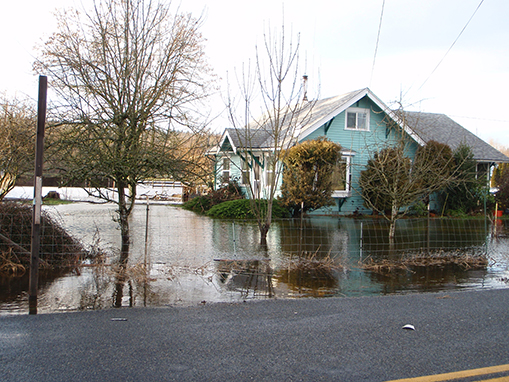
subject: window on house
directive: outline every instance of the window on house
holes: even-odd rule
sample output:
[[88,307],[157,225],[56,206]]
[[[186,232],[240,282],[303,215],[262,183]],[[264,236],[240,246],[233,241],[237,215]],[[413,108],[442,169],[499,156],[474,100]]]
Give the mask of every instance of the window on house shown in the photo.
[[332,176],[332,187],[333,193],[344,191],[344,192],[349,193],[351,190],[351,176],[352,178],[350,162],[351,164],[351,156],[343,156],[337,163],[333,171]]
[[244,158],[242,162],[242,184],[247,185],[249,184],[249,163],[247,158]]
[[265,185],[266,187],[270,187],[274,184],[275,180],[275,171],[277,171],[277,163],[274,163],[274,158],[273,158],[269,155],[265,160],[265,170],[266,168],[265,177]]
[[349,182],[347,180],[347,161],[344,159],[339,160],[334,168],[332,175],[332,190],[339,191],[348,191]]
[[227,158],[223,158],[222,171],[222,177],[221,181],[224,183],[228,183],[230,179],[230,159],[226,157]]
[[271,187],[274,181],[274,171],[271,170],[273,169],[268,169],[266,173],[266,185],[267,187]]
[[353,108],[349,108],[346,113],[346,129],[359,130],[369,130],[369,109]]

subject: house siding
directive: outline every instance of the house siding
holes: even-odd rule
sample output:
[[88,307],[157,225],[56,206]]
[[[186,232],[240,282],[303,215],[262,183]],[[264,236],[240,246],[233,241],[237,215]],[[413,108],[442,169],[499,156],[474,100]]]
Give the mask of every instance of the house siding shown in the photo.
[[[367,88],[316,101],[313,118],[302,126],[302,133],[308,134],[300,137],[299,141],[312,140],[325,136],[332,141],[340,144],[349,159],[350,179],[350,191],[335,193],[346,197],[335,198],[335,205],[315,211],[314,214],[333,214],[346,215],[354,213],[370,213],[371,211],[364,206],[358,181],[368,161],[376,151],[401,142],[401,135],[405,140],[405,148],[407,157],[414,158],[420,143],[424,144],[432,139],[450,145],[452,149],[465,140],[476,150],[476,159],[481,162],[490,163],[494,161],[509,162],[508,158],[473,135],[446,116],[427,113],[407,112],[406,117],[412,123],[401,127],[408,129],[409,136],[399,128],[395,129],[388,128],[385,122],[387,106]],[[242,180],[241,157],[233,152],[242,148],[234,136],[230,137],[230,129],[226,129],[216,156],[216,189],[221,183],[222,166],[221,158],[228,154],[231,158],[230,175],[232,179]],[[347,129],[345,121],[349,108],[364,109],[369,110],[369,129],[365,130]],[[258,150],[259,155],[270,147],[270,140],[262,134],[256,134],[256,144],[252,146],[253,151]],[[261,170],[262,187],[259,197],[266,197],[263,186],[266,179],[266,172]],[[349,122],[361,124],[364,120],[362,112]],[[316,125],[323,122],[323,125],[310,132]],[[281,175],[278,180],[278,188],[280,188],[282,181]],[[351,110],[356,113],[362,110]],[[254,173],[251,169],[251,180]],[[328,120],[332,115],[336,116]]]
[[[334,214],[347,215],[354,213],[370,213],[371,211],[364,206],[361,191],[358,185],[360,174],[365,168],[367,162],[373,153],[388,145],[393,145],[398,141],[398,137],[393,131],[389,131],[385,122],[386,114],[373,102],[367,97],[365,97],[350,107],[369,109],[369,131],[355,130],[346,129],[346,110],[335,117],[327,130],[324,125],[300,141],[316,139],[321,136],[325,136],[332,141],[340,144],[344,150],[349,150],[355,152],[355,155],[351,157],[351,196],[344,199],[335,198],[335,205],[329,207],[325,207],[315,211],[311,214],[326,215]],[[414,143],[409,150],[415,152],[416,147]]]
[[[232,151],[228,151],[224,152],[220,152],[216,157],[215,164],[216,174],[215,189],[220,188],[223,183],[222,181],[223,167],[223,158],[228,157],[230,160],[230,180],[238,183],[244,195],[249,196],[250,194],[248,185],[242,184],[242,157]],[[269,192],[266,185],[267,183],[267,173],[265,169],[267,165],[267,153],[260,152],[253,154],[259,157],[261,166],[260,173],[260,183],[259,181],[260,192],[259,196],[262,198],[267,198]],[[277,178],[276,198],[280,195],[280,191],[282,183],[282,175],[280,172],[276,171],[276,177],[278,173],[280,174]],[[254,177],[254,169],[249,170],[251,180],[253,183]],[[282,165],[279,163],[278,167]]]

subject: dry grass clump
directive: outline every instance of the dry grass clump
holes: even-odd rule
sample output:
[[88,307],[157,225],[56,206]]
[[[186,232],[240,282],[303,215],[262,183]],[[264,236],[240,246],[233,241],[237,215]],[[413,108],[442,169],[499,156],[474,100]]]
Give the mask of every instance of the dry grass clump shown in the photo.
[[11,275],[16,277],[20,277],[26,272],[26,268],[21,264],[19,259],[10,247],[6,252],[0,252],[0,275]]
[[335,271],[343,269],[343,265],[336,262],[330,255],[330,253],[323,257],[317,256],[317,252],[313,253],[305,253],[299,256],[293,256],[289,258],[282,264],[281,268],[291,273],[297,273],[318,278],[325,278],[334,277],[333,275]]
[[270,260],[216,260],[215,263],[217,272],[222,273],[228,273],[232,272],[239,273],[258,273],[260,272],[265,273],[270,271]]
[[399,258],[393,259],[381,258],[383,259],[374,259],[370,257],[360,263],[361,269],[380,274],[389,274],[404,271],[408,271],[413,272],[414,269],[427,267],[429,268],[458,267],[464,270],[486,268],[488,265],[488,260],[485,254],[472,254],[456,252],[440,252],[428,255],[424,254],[410,255],[403,256]]
[[[31,206],[10,202],[0,202],[0,273],[13,276],[22,276],[30,264],[30,257],[32,221],[32,210]],[[42,215],[41,230],[40,267],[44,269],[59,269],[74,268],[79,265],[86,252],[80,242],[67,233],[58,223],[44,213]]]
[[406,271],[410,270],[408,266],[404,261],[399,260],[379,259],[375,260],[370,257],[365,260],[359,264],[361,269],[375,273],[382,274],[389,274],[397,272]]
[[344,266],[328,254],[324,256],[316,253],[306,253],[296,256],[292,256],[285,260],[274,276],[282,282],[287,284],[290,290],[294,291],[300,295],[305,295],[319,297],[330,295],[332,291],[337,289],[339,281],[337,272],[345,268]]

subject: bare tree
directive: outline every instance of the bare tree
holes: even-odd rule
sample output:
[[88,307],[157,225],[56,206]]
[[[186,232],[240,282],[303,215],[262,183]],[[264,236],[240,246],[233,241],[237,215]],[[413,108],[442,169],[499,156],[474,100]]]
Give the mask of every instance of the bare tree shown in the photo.
[[[458,170],[451,150],[449,146],[431,140],[425,145],[418,148],[413,159],[410,158],[410,140],[394,121],[389,121],[388,124],[400,137],[396,144],[385,147],[374,153],[361,173],[359,180],[359,184],[364,202],[367,207],[383,215],[390,222],[389,237],[392,241],[395,236],[395,227],[396,221],[407,213],[410,206],[429,197],[433,193],[444,189],[458,180]],[[398,114],[404,124],[404,113],[400,110]]]
[[[191,144],[200,125],[196,120],[199,116],[192,107],[205,96],[209,73],[204,60],[203,39],[199,31],[200,21],[189,14],[171,14],[169,5],[151,0],[96,0],[91,12],[66,11],[58,15],[59,29],[42,48],[41,56],[35,64],[35,69],[48,75],[51,89],[57,92],[50,120],[58,121],[60,137],[59,143],[54,148],[65,165],[65,174],[69,180],[85,182],[89,186],[96,187],[97,196],[116,203],[122,239],[121,262],[127,262],[129,247],[129,217],[134,207],[137,183],[150,177],[167,176],[182,179],[191,172],[198,173],[187,155],[197,148]],[[116,193],[103,192],[101,187],[106,184],[111,185]]]
[[16,181],[20,176],[28,171],[33,170],[35,124],[36,118],[36,112],[28,102],[15,99],[10,99],[3,94],[0,98],[0,201],[14,188]]
[[301,127],[309,117],[313,103],[305,100],[305,89],[299,75],[299,38],[287,40],[284,25],[280,34],[275,36],[270,32],[265,34],[263,48],[256,47],[255,71],[252,74],[250,65],[246,65],[237,77],[237,84],[240,91],[239,100],[233,96],[229,84],[228,89],[227,109],[233,132],[240,143],[240,148],[244,166],[251,169],[261,165],[269,175],[263,183],[255,176],[249,176],[244,179],[248,189],[252,210],[256,217],[260,232],[260,243],[266,246],[266,237],[272,222],[272,208],[280,182],[283,161],[289,148],[297,141]]

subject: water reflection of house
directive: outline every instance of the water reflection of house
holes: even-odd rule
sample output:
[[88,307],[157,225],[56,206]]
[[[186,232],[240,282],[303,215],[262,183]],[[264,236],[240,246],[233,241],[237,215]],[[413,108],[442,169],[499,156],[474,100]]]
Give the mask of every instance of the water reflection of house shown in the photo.
[[[509,162],[509,158],[443,114],[407,112],[402,115],[390,109],[375,95],[366,88],[338,96],[316,101],[302,107],[300,113],[310,114],[296,132],[285,144],[285,148],[300,142],[324,136],[342,146],[342,160],[338,165],[338,172],[342,178],[335,179],[335,190],[333,194],[335,206],[317,211],[322,214],[349,214],[356,211],[369,212],[364,206],[362,198],[359,192],[358,181],[361,172],[374,152],[385,146],[395,145],[399,141],[402,134],[407,142],[409,156],[413,157],[417,148],[432,140],[449,145],[453,150],[461,144],[465,144],[471,147],[480,173],[489,174],[489,169],[497,163]],[[245,190],[249,179],[253,187],[254,197],[266,197],[267,187],[274,175],[268,166],[270,154],[274,149],[274,137],[267,125],[254,125],[249,133],[234,129],[226,129],[214,154],[217,173],[216,188],[226,179],[238,179]]]

